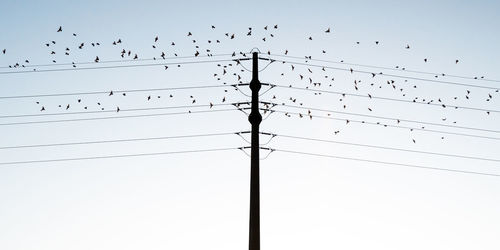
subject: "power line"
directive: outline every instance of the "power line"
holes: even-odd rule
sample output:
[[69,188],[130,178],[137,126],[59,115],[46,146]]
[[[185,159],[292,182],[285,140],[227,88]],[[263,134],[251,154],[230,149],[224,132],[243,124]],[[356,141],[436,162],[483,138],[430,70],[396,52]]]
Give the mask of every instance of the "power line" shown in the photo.
[[[345,119],[327,116],[311,115],[311,117],[314,117],[322,119],[328,119],[349,122],[365,124],[374,125],[378,126],[389,127],[405,129],[409,129],[410,131],[417,130],[426,132],[430,132],[444,134],[456,135],[461,136],[465,136],[469,137],[487,139],[496,140],[500,140],[500,138],[496,137],[476,135],[462,133],[450,132],[446,131],[429,129],[421,128],[410,127],[394,125],[385,124],[372,122],[354,120],[350,119]],[[261,110],[266,110],[272,112],[282,113],[286,115],[292,114],[299,115],[299,116],[304,114],[294,112],[290,112],[278,110],[264,109]]]
[[176,112],[170,113],[148,114],[135,115],[125,116],[117,116],[105,117],[83,118],[74,119],[56,120],[34,121],[23,122],[1,123],[0,122],[0,126],[17,125],[35,124],[50,123],[68,122],[87,121],[101,120],[116,119],[130,118],[147,117],[165,116],[172,115],[184,115],[200,113],[219,112],[232,111],[236,111],[239,109],[230,108],[232,109],[204,110],[206,111],[192,111]]
[[[416,77],[406,76],[391,74],[379,73],[377,74],[372,72],[359,70],[354,70],[353,68],[352,72],[354,72],[373,75],[373,74],[404,79],[411,80],[416,80],[425,82],[429,82],[436,83],[452,85],[469,87],[476,88],[488,89],[493,90],[498,90],[498,88],[486,86],[477,85],[454,82],[422,78]],[[298,65],[305,66],[325,68],[330,69],[351,72],[351,69],[334,67],[331,66],[314,64],[298,62],[291,61],[287,61],[272,59],[279,62]]]
[[280,149],[271,149],[277,152],[282,152],[296,154],[312,156],[331,158],[346,160],[358,161],[372,163],[398,166],[415,168],[431,170],[445,171],[450,172],[454,172],[468,174],[480,175],[496,177],[500,177],[500,175],[498,174],[489,173],[481,172],[469,171],[453,169],[433,167],[418,165],[400,163],[381,161],[367,159],[359,158],[347,157],[334,155],[330,155],[313,153],[303,152],[290,150]]
[[12,146],[8,146],[0,147],[0,150],[9,149],[33,148],[45,147],[68,146],[77,145],[100,144],[109,143],[132,142],[142,141],[163,140],[174,139],[189,138],[208,137],[230,135],[237,135],[239,132],[228,132],[224,133],[199,134],[188,135],[168,136],[137,138],[122,139],[108,140],[92,141],[76,142],[58,143],[44,144],[22,145]]
[[234,148],[224,148],[202,149],[195,150],[177,151],[160,152],[152,153],[126,154],[119,155],[115,155],[95,156],[89,157],[67,158],[54,159],[40,160],[21,161],[5,162],[0,162],[0,166],[11,165],[29,164],[38,163],[60,162],[69,161],[77,161],[88,160],[105,159],[118,158],[137,157],[150,156],[165,155],[174,154],[197,153],[206,152],[223,151],[234,150],[239,148]]
[[[134,89],[122,90],[113,90],[113,93],[119,94],[120,93],[149,92],[147,91],[164,91],[179,90],[196,89],[217,88],[230,87],[234,87],[234,85],[222,85],[211,85],[191,86],[179,87],[157,88]],[[28,98],[49,97],[64,96],[85,95],[108,94],[111,92],[109,91],[90,91],[86,92],[79,92],[63,93],[41,94],[26,95],[10,96],[0,96],[0,99],[13,99]]]
[[[0,119],[5,118],[11,118],[34,117],[52,116],[69,115],[91,114],[102,113],[117,113],[117,110],[100,110],[96,111],[81,111],[77,112],[59,113],[50,113],[32,114],[12,115],[0,116]],[[118,112],[130,112],[143,111],[160,110],[173,109],[190,108],[211,107],[207,104],[205,105],[192,105],[174,106],[156,107],[144,108],[122,109]],[[211,106],[215,107],[220,106],[234,106],[234,103],[220,103],[218,104],[212,104]]]
[[0,75],[9,74],[31,73],[44,72],[52,72],[69,71],[90,70],[105,69],[128,68],[143,67],[158,66],[175,65],[196,64],[209,63],[222,62],[233,61],[233,59],[226,59],[222,60],[212,60],[198,61],[184,62],[156,63],[132,65],[118,65],[112,66],[92,67],[80,68],[76,67],[76,68],[53,69],[36,70],[30,71],[8,71],[0,72]]
[[[188,59],[197,58],[212,57],[231,56],[231,53],[227,53],[225,54],[213,54],[209,55],[189,56],[182,56],[159,58],[148,58],[132,59],[128,59],[99,61],[99,64],[114,63],[140,62],[149,61],[158,61],[174,59]],[[59,63],[45,64],[26,64],[22,66],[16,68],[24,68],[45,67],[66,66],[79,65],[96,64],[96,61],[88,61],[84,62]],[[13,68],[8,66],[4,66],[0,68],[1,69],[11,69]]]
[[401,119],[390,117],[379,116],[362,114],[357,113],[337,111],[317,108],[301,106],[290,105],[286,104],[276,104],[278,105],[295,108],[300,109],[304,109],[318,111],[334,113],[341,114],[357,116],[373,118],[403,122],[418,123],[428,125],[446,127],[473,130],[485,132],[500,133],[500,131],[499,130],[495,130],[479,128],[461,126],[445,124],[441,124],[437,123],[405,119]]
[[318,92],[332,94],[350,96],[382,100],[398,102],[410,103],[415,104],[420,104],[436,106],[443,107],[443,108],[448,107],[458,109],[464,109],[469,110],[489,112],[496,113],[500,113],[500,110],[488,109],[479,108],[473,107],[461,106],[442,104],[427,102],[419,102],[407,100],[392,98],[382,97],[376,96],[372,96],[357,94],[337,92],[337,91],[320,90],[305,88],[295,87],[291,86],[277,85],[273,85],[273,86],[282,88],[286,88],[290,89],[307,91]]
[[500,82],[500,80],[484,78],[482,77],[474,77],[464,76],[449,74],[430,72],[423,71],[411,70],[404,68],[394,68],[382,66],[378,66],[365,64],[353,63],[342,62],[327,60],[307,58],[303,57],[274,54],[270,55],[279,57],[295,59],[303,59],[307,61],[313,61],[324,62],[343,65],[356,66],[369,68],[382,69],[386,70],[406,72],[413,73],[430,75],[435,76],[443,76],[463,79],[472,80],[476,80],[492,82]]
[[281,137],[295,139],[311,141],[329,143],[346,145],[355,146],[366,147],[380,149],[397,151],[415,153],[442,156],[459,158],[477,160],[500,162],[500,159],[496,159],[480,157],[462,155],[450,154],[440,153],[427,151],[423,151],[413,150],[401,148],[389,147],[373,145],[346,142],[330,140],[321,139],[304,137],[290,135],[280,134],[272,134],[278,137]]

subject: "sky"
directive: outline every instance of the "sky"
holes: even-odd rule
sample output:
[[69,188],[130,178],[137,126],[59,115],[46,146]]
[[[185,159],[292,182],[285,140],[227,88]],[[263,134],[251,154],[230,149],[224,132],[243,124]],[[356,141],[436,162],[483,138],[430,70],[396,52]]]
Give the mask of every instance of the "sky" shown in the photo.
[[[227,104],[250,101],[248,86],[240,86],[238,90],[228,85],[250,82],[252,63],[243,60],[241,66],[231,59],[249,57],[252,50],[276,61],[259,60],[260,80],[278,87],[262,86],[260,100],[278,104],[264,118],[260,130],[277,136],[260,135],[262,145],[275,151],[261,150],[261,249],[498,249],[500,245],[500,169],[498,124],[500,120],[499,28],[498,2],[494,1],[133,1],[1,1],[0,18],[0,57],[0,249],[244,249],[248,248],[249,192],[250,157],[237,148],[248,146],[249,134],[235,135],[251,129],[245,113]],[[87,144],[26,147],[19,146],[134,139],[157,139]],[[81,158],[162,153],[146,156],[75,160]],[[27,97],[33,95],[96,92],[100,94]],[[132,53],[121,58],[122,49]]]

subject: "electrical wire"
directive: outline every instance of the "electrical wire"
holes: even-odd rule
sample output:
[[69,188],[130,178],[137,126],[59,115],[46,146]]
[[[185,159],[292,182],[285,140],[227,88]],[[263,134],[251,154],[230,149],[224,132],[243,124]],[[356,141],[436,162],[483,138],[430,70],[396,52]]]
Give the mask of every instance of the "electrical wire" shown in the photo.
[[50,72],[73,71],[87,70],[108,69],[125,68],[148,67],[155,66],[178,65],[195,64],[210,63],[221,62],[232,61],[232,59],[225,59],[223,60],[213,60],[197,61],[183,62],[157,63],[130,65],[117,65],[113,66],[91,67],[80,68],[76,67],[74,68],[54,69],[47,69],[28,71],[6,71],[0,72],[0,75],[11,74],[31,73]]
[[329,143],[345,145],[364,147],[379,149],[390,150],[404,152],[417,153],[424,154],[441,156],[459,158],[477,160],[497,162],[500,162],[500,159],[487,158],[483,157],[468,156],[464,155],[449,154],[441,153],[426,151],[421,151],[401,148],[389,147],[374,145],[345,142],[332,140],[319,139],[317,138],[312,138],[297,136],[282,134],[273,134],[277,137],[280,137],[294,139],[305,140],[309,141]]
[[390,117],[379,116],[356,113],[337,111],[317,108],[311,107],[299,106],[284,104],[276,104],[279,105],[299,109],[326,112],[349,115],[381,119],[393,121],[416,123],[428,125],[445,127],[461,129],[474,130],[478,131],[496,133],[500,133],[500,130],[496,130],[479,128],[471,127],[461,126],[446,124],[442,124],[430,122],[414,120],[405,119],[401,119]]
[[[233,87],[236,85],[219,85],[221,84],[215,85],[216,84],[212,85],[188,86],[182,87],[178,87],[156,88],[134,89],[117,90],[113,90],[113,93],[117,94],[122,93],[147,92],[150,91],[165,91],[178,90],[197,89],[216,88]],[[63,93],[41,94],[26,95],[8,96],[0,96],[0,99],[10,99],[31,98],[47,97],[68,96],[72,96],[79,95],[77,96],[85,95],[108,94],[112,91],[90,91],[86,92],[79,92]]]
[[[231,53],[227,53],[225,54],[213,54],[209,55],[189,56],[182,56],[159,58],[145,58],[133,59],[111,60],[100,60],[98,64],[115,63],[138,62],[151,61],[158,61],[174,59],[188,59],[197,58],[212,57],[231,56]],[[95,64],[95,61],[88,61],[84,62],[59,63],[45,64],[24,64],[21,68],[45,67],[65,66],[80,65]],[[0,66],[0,69],[12,69],[12,67],[6,66]]]
[[[447,81],[423,78],[407,76],[391,74],[381,73],[376,74],[377,73],[366,71],[360,70],[356,70],[352,69],[352,73],[353,72],[372,75],[373,74],[380,76],[384,76],[397,78],[411,80],[416,80],[429,83],[436,83],[452,85],[470,87],[474,88],[478,88],[494,90],[498,90],[498,88],[494,87],[485,86],[462,83]],[[274,61],[285,63],[304,66],[317,67],[336,70],[345,71],[351,72],[351,69],[334,67],[331,66],[314,64],[298,62],[290,61],[276,60]]]
[[[350,119],[345,119],[333,117],[325,116],[314,115],[310,117],[314,117],[322,119],[328,119],[341,121],[348,122],[373,125],[377,126],[390,127],[403,129],[407,129],[411,131],[416,130],[435,133],[462,136],[477,138],[486,139],[496,140],[500,140],[500,138],[496,137],[476,135],[461,133],[430,129],[422,128],[409,127],[405,126],[391,125],[372,122],[354,120]],[[282,113],[286,115],[289,114],[302,115],[304,114],[294,112],[290,112],[278,110],[273,110],[273,112]],[[262,109],[260,110],[264,110],[266,109]]]
[[200,113],[218,112],[235,111],[238,109],[229,109],[208,110],[202,111],[192,111],[176,112],[170,113],[148,114],[135,115],[123,116],[100,117],[88,118],[69,119],[61,120],[52,120],[36,121],[18,122],[4,123],[0,123],[0,126],[19,125],[35,124],[50,123],[70,122],[89,121],[99,120],[120,119],[128,118],[149,117],[163,116],[174,115],[184,115]]
[[279,57],[295,59],[302,59],[308,61],[313,61],[324,62],[343,65],[356,66],[368,68],[382,69],[387,70],[413,73],[430,75],[435,76],[443,76],[463,79],[472,80],[476,80],[492,82],[500,82],[500,80],[477,77],[473,77],[456,75],[440,73],[429,72],[423,71],[411,70],[404,68],[394,68],[382,66],[378,66],[365,64],[353,63],[341,62],[329,60],[316,59],[294,56],[283,55],[275,54],[271,54],[271,56],[275,56]]
[[464,106],[449,105],[442,103],[442,104],[426,102],[419,102],[407,100],[392,98],[373,96],[363,95],[359,94],[345,93],[333,91],[304,88],[290,86],[278,85],[273,85],[276,87],[292,89],[297,90],[317,92],[332,94],[350,96],[381,100],[399,102],[428,105],[435,106],[443,107],[443,105],[450,108],[472,110],[476,111],[480,111],[496,113],[500,113],[500,110],[488,109]]
[[221,133],[199,134],[188,135],[168,136],[151,137],[141,138],[118,139],[110,140],[91,141],[75,142],[57,143],[45,144],[20,145],[12,146],[6,146],[0,147],[0,150],[11,149],[33,148],[48,147],[52,147],[80,145],[99,144],[110,143],[133,142],[142,141],[163,140],[174,139],[188,138],[207,137],[230,135],[238,135],[238,132],[227,132],[225,133]]
[[[0,116],[0,119],[5,118],[16,118],[33,117],[54,116],[69,115],[73,115],[105,113],[117,113],[117,110],[100,110],[96,111],[81,111],[77,112],[57,113],[50,113],[32,114],[12,115]],[[211,107],[207,104],[205,105],[192,105],[174,106],[156,107],[144,108],[122,109],[118,112],[130,112],[143,111],[160,110],[173,109],[190,108]],[[219,104],[211,104],[215,107],[220,106],[229,106],[234,104],[228,103],[221,103]]]
[[196,150],[176,151],[159,152],[153,153],[147,153],[129,154],[115,155],[95,156],[89,157],[67,158],[52,159],[42,160],[16,161],[8,162],[0,162],[0,166],[13,165],[29,164],[38,163],[61,162],[70,161],[95,160],[100,159],[123,158],[133,157],[154,156],[162,155],[177,154],[196,153],[209,152],[222,151],[235,150],[239,148],[229,147],[231,148],[223,148],[201,149]]
[[461,173],[466,174],[482,175],[485,176],[500,177],[500,175],[498,174],[470,171],[453,169],[445,168],[431,167],[419,165],[408,164],[374,160],[359,158],[347,157],[335,155],[320,154],[314,153],[305,152],[297,151],[282,149],[273,149],[277,152],[282,152],[296,154],[311,156],[330,158],[340,159],[345,160],[358,161],[372,163],[387,165],[391,165],[398,166],[413,168],[432,170]]

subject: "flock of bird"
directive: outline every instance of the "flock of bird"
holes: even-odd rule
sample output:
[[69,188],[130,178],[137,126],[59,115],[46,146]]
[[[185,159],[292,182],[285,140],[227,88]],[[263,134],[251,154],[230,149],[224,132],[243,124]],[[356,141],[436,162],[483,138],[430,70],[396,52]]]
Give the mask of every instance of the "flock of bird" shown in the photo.
[[[326,66],[318,69],[306,65],[313,59],[311,55],[306,55],[300,63],[272,58],[273,53],[269,49],[266,54],[270,57],[269,64],[279,62],[284,65],[288,65],[280,75],[289,87],[296,86],[302,86],[306,89],[315,89],[320,90],[325,87],[333,88],[337,87],[335,77]],[[354,93],[373,87],[381,89],[385,86],[400,93],[401,97],[407,97],[406,88],[417,89],[417,84],[410,84],[407,79],[403,80],[390,79],[378,73],[374,72],[369,75],[370,83],[366,84],[366,78],[359,77],[353,81],[352,89]],[[248,57],[248,52],[239,52],[233,51],[230,56],[235,60],[226,64],[219,63],[217,71],[212,76],[218,81],[243,83],[243,73],[246,69],[237,57]],[[99,47],[107,43],[103,43],[95,41],[89,42],[78,42],[69,46],[63,46],[64,50],[59,52],[56,39],[43,44],[51,57],[52,64],[57,65],[56,55],[62,54],[68,58],[75,51],[83,51],[88,47]],[[194,47],[192,53],[195,58],[203,54],[208,57],[213,56],[213,51],[220,48],[220,45],[224,43],[224,39],[207,39],[205,44],[194,38],[193,32],[186,32],[186,37]],[[151,47],[156,55],[153,60],[163,60],[171,56],[175,58],[179,56],[172,48],[176,46],[176,42],[168,41],[169,49],[161,51],[160,38],[157,34],[151,40]],[[138,52],[124,48],[122,38],[118,38],[108,44],[118,48],[117,56],[127,62],[139,60],[140,56]],[[289,96],[280,98],[273,94],[271,101],[281,100],[281,105],[292,104],[304,105],[300,97]],[[425,98],[416,96],[408,100],[429,104],[438,103],[445,109],[447,105],[442,98]],[[262,27],[266,35],[259,39],[263,42],[276,38],[278,25]],[[24,59],[23,63],[17,62],[8,66],[12,70],[19,68],[26,68],[32,60]],[[349,105],[345,101],[347,93],[343,93],[338,100],[342,109],[348,109]],[[231,32],[224,32],[223,37],[228,40],[235,39],[239,36]],[[486,102],[491,101],[500,90],[496,89],[491,93],[487,93]],[[69,103],[57,105],[59,109],[70,110],[75,106]],[[314,116],[310,109],[305,113],[298,113],[298,117],[309,117],[311,120]],[[48,107],[39,101],[35,101],[41,112],[47,111]],[[254,28],[250,27],[244,33],[248,38],[256,33]],[[150,101],[154,98],[161,99],[160,95],[153,96],[148,94],[144,97],[144,101]],[[463,97],[467,100],[471,99],[471,90],[465,89]],[[354,76],[358,75],[356,69],[350,68],[346,72]],[[99,55],[95,55],[93,62],[98,64],[102,61]],[[89,105],[77,105],[85,110],[95,109]],[[97,109],[106,110],[101,102],[96,102]],[[322,32],[327,35],[333,32],[329,26]],[[289,56],[289,49],[285,49],[278,54]],[[191,105],[197,103],[196,98],[190,94]],[[55,32],[64,34],[63,27],[59,26]],[[306,36],[306,41],[312,41],[314,36]],[[367,112],[374,112],[374,107],[367,107]],[[374,95],[368,92],[366,96],[371,100]],[[71,67],[78,68],[78,63],[72,62]],[[76,103],[82,104],[82,97],[76,99]],[[327,54],[325,49],[321,49],[318,54]],[[73,38],[78,38],[77,33],[70,33]],[[381,41],[375,40],[374,45],[380,45]],[[224,93],[221,102],[226,102],[226,97]],[[404,67],[395,66],[396,69],[406,70]],[[454,58],[454,64],[458,64],[460,60]],[[2,54],[7,54],[7,49],[3,48]],[[210,25],[211,30],[216,30],[216,26]],[[454,96],[453,100],[459,100],[460,96]],[[410,49],[410,45],[406,44],[403,48]],[[213,102],[209,102],[210,109],[214,106]],[[424,63],[429,62],[428,58],[423,58]],[[110,91],[108,96],[114,96],[114,92]],[[317,91],[314,95],[321,95],[321,91]],[[120,107],[116,106],[116,112],[120,112]],[[334,135],[338,134],[341,130],[335,130]],[[169,65],[164,65],[164,70],[168,69]],[[169,94],[168,98],[174,98],[173,94]],[[286,117],[291,117],[290,113],[286,112]],[[349,124],[349,119],[346,119],[346,124]],[[294,83],[290,85],[290,78]],[[121,93],[123,97],[128,93]],[[181,63],[176,66],[181,68]],[[441,119],[446,122],[446,117]],[[354,44],[360,44],[359,40]],[[227,88],[223,91],[227,94]],[[489,115],[491,111],[485,111]],[[38,70],[33,66],[34,71]],[[340,63],[345,62],[340,59]],[[381,81],[376,82],[377,78]]]

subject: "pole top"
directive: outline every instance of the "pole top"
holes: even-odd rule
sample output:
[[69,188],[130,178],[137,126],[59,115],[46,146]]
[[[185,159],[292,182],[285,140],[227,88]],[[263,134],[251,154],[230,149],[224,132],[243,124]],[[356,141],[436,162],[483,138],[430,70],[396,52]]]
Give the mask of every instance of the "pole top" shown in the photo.
[[261,53],[261,51],[256,47],[255,47],[251,49],[250,53],[257,53],[255,52]]

